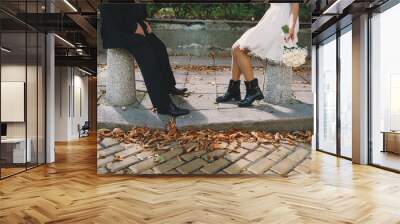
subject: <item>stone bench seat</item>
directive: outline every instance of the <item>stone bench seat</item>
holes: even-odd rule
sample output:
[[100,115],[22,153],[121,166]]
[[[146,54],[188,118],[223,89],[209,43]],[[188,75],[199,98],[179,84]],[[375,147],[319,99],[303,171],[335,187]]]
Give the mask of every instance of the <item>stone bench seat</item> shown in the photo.
[[136,102],[136,87],[135,83],[134,62],[133,56],[125,49],[107,49],[107,64],[108,70],[106,90],[106,97],[109,103],[115,106],[123,106],[132,104]]
[[266,64],[267,64],[265,73],[264,84],[264,91],[265,101],[268,103],[277,105],[284,104],[288,102],[292,99],[293,95],[292,84],[293,72],[291,67],[289,67],[282,63],[275,63],[267,61]]

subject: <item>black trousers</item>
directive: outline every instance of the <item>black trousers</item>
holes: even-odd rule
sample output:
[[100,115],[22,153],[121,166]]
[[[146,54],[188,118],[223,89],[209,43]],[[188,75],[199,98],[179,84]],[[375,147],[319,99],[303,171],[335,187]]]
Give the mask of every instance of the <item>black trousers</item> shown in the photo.
[[170,103],[172,103],[171,99],[168,93],[170,89],[175,87],[176,83],[170,63],[166,47],[162,41],[153,33],[146,33],[145,36],[138,34],[132,34],[132,44],[128,44],[127,49],[133,56],[139,66],[148,92],[151,100],[154,107],[160,110],[165,110]]

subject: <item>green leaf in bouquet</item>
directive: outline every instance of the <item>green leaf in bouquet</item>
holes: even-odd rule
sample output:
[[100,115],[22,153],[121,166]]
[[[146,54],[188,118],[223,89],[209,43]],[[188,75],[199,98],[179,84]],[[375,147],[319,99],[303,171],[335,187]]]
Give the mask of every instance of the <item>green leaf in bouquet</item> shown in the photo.
[[289,29],[288,25],[284,25],[283,27],[282,25],[282,29],[283,33],[287,34],[288,32],[289,34]]

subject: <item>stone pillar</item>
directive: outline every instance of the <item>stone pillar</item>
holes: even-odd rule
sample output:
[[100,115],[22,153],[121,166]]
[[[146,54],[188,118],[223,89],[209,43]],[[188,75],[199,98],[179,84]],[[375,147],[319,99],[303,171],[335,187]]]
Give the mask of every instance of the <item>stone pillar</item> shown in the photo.
[[265,83],[264,88],[265,102],[273,104],[283,104],[289,102],[293,95],[292,87],[291,89],[293,70],[292,72],[292,68],[280,63],[281,64],[271,62],[267,62],[267,65],[265,73]]
[[107,49],[107,70],[106,93],[106,98],[111,105],[118,106],[128,105],[134,103],[136,100],[135,75],[134,74],[134,60],[131,54],[127,50],[123,49]]

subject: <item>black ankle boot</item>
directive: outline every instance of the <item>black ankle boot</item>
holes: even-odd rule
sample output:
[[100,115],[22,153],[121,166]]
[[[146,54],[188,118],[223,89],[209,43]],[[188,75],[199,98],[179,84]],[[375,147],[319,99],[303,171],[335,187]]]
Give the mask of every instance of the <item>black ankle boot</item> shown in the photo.
[[245,98],[238,103],[238,106],[241,107],[246,107],[251,106],[254,101],[256,100],[260,100],[264,99],[263,93],[259,87],[257,78],[250,81],[245,81],[246,90],[246,94]]
[[232,100],[239,101],[241,100],[240,85],[240,80],[235,80],[237,81],[231,80],[230,80],[228,88],[225,94],[222,96],[217,97],[216,100],[217,103],[226,102]]

